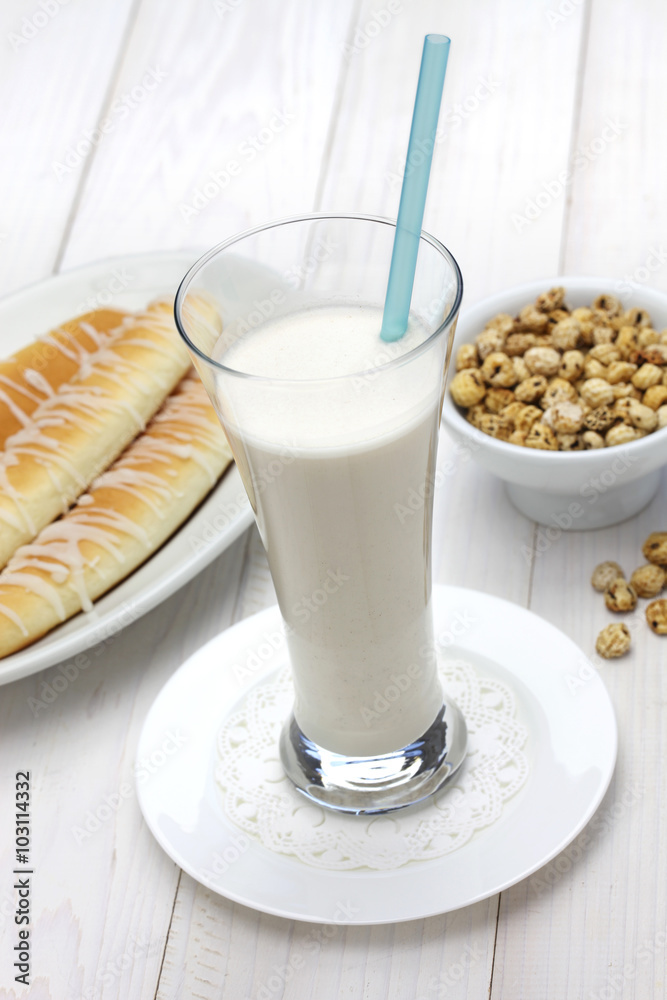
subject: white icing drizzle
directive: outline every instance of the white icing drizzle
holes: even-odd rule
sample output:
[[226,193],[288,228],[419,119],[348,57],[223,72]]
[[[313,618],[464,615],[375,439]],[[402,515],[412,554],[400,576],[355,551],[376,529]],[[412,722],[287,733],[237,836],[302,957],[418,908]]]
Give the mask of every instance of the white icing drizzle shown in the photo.
[[8,618],[17,626],[22,633],[24,637],[28,637],[29,633],[22,620],[18,614],[12,609],[1,603],[0,604],[0,613],[4,614]]
[[[148,394],[157,386],[163,392],[168,386],[168,375],[152,369],[150,362],[136,363],[124,357],[122,352],[124,345],[140,345],[161,358],[164,354],[163,339],[170,352],[180,348],[175,338],[171,316],[163,304],[157,304],[125,326],[123,335],[115,340],[105,336],[102,348],[81,359],[79,372],[73,381],[66,383],[38,406],[29,422],[6,440],[4,453],[0,457],[0,501],[3,497],[11,502],[0,506],[0,522],[16,527],[23,523],[27,532],[34,534],[36,529],[25,500],[11,484],[9,470],[17,465],[20,459],[30,458],[45,469],[55,486],[54,473],[62,472],[69,481],[59,492],[63,510],[67,508],[77,494],[86,488],[87,482],[76,470],[76,455],[68,455],[60,441],[48,434],[49,429],[73,423],[92,435],[107,417],[121,413],[130,417],[136,433],[144,429],[145,423],[143,416],[131,401],[118,397],[114,386],[126,387],[132,372],[139,372],[142,378],[131,381],[138,392]],[[103,385],[86,385],[85,380],[92,373]],[[142,330],[157,335],[157,343],[142,335]],[[42,340],[58,346],[59,341],[48,336]]]
[[[76,590],[83,611],[92,609],[91,593],[85,579],[92,569],[99,577],[98,556],[83,558],[82,543],[94,543],[121,565],[126,559],[123,549],[123,536],[133,537],[149,553],[151,545],[149,534],[141,525],[113,507],[113,499],[104,491],[111,490],[123,492],[137,498],[158,518],[164,519],[171,500],[184,494],[167,480],[180,474],[174,462],[194,462],[205,471],[212,485],[220,473],[210,452],[223,453],[226,449],[222,432],[202,385],[196,377],[187,375],[150,423],[147,432],[136,439],[110,469],[102,473],[68,513],[42,530],[36,540],[18,549],[0,576],[0,586],[18,586],[46,600],[62,621],[66,615],[58,588],[69,584]],[[25,627],[14,611],[9,616],[26,635]],[[0,612],[4,612],[5,605],[0,604]]]
[[33,369],[27,368],[23,371],[24,380],[44,396],[44,398],[49,398],[55,394],[55,391],[46,378],[40,373]]

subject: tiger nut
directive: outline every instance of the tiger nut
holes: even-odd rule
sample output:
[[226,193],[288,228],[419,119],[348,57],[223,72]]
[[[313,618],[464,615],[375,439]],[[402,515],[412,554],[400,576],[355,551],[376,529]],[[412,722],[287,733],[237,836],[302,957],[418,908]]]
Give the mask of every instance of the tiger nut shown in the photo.
[[568,350],[563,353],[560,367],[558,371],[558,376],[571,382],[575,381],[583,374],[584,368],[584,354],[578,350]]
[[469,368],[475,368],[479,366],[479,359],[476,344],[465,343],[458,348],[456,356],[456,370],[458,371]]
[[606,561],[597,565],[594,570],[591,579],[591,583],[594,589],[601,592],[605,591],[609,585],[617,579],[624,579],[624,573],[619,564],[613,561]]
[[511,360],[504,352],[492,352],[487,355],[482,364],[480,369],[482,376],[486,382],[493,386],[507,388],[513,385],[515,381],[514,368]]
[[558,442],[555,433],[546,424],[535,422],[526,437],[525,443],[526,447],[543,450],[558,450]]
[[457,405],[464,407],[472,406],[480,402],[485,396],[487,389],[479,369],[469,368],[456,373],[450,385],[450,394]]
[[650,627],[654,633],[661,635],[667,634],[667,599],[659,599],[650,603],[645,609],[646,619]]
[[490,388],[487,392],[484,398],[484,404],[487,410],[493,413],[498,413],[506,406],[515,400],[514,394],[510,389],[502,388]]
[[555,376],[560,366],[561,355],[558,351],[550,347],[533,347],[528,350],[524,356],[525,363],[532,373],[548,377]]
[[616,612],[624,612],[633,610],[637,602],[637,595],[633,587],[627,581],[622,578],[616,578],[606,589],[604,593],[605,604],[609,610]]
[[598,654],[605,659],[616,658],[621,656],[627,652],[630,647],[631,641],[631,635],[627,626],[623,623],[612,623],[601,630],[597,638],[595,647]]
[[656,564],[649,563],[636,569],[631,576],[630,582],[639,597],[646,598],[655,597],[663,590],[667,577],[667,573],[663,567]]
[[647,560],[652,563],[664,566],[667,566],[667,532],[652,532],[645,541],[642,547],[642,551]]
[[555,325],[551,331],[551,342],[553,347],[561,351],[571,350],[575,349],[579,340],[581,329],[580,325],[576,319],[568,317]]
[[613,390],[607,381],[601,378],[590,378],[585,381],[581,389],[581,395],[585,402],[594,408],[612,403],[614,399],[614,395]]
[[584,450],[596,449],[605,447],[605,442],[603,437],[595,431],[591,430],[585,430],[582,435],[582,442]]
[[542,375],[535,375],[522,381],[516,386],[514,391],[516,399],[526,403],[531,403],[540,398],[546,390],[548,385],[546,378]]
[[552,287],[549,291],[539,294],[535,302],[536,308],[547,313],[562,307],[565,299],[565,290],[563,286]]
[[475,342],[479,356],[483,360],[493,352],[501,352],[505,339],[505,335],[498,328],[487,328],[475,338]]

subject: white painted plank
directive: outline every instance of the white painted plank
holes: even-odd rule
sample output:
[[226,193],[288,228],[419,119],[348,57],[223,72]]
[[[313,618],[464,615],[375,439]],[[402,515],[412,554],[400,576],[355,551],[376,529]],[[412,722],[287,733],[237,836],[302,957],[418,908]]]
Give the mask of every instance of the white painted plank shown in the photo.
[[[154,995],[180,871],[154,841],[138,808],[135,789],[135,748],[145,716],[160,689],[184,658],[231,622],[247,542],[244,536],[198,577],[157,609],[109,640],[99,655],[93,650],[76,677],[69,666],[57,667],[3,688],[0,709],[3,807],[16,770],[27,767],[33,772],[33,888],[32,975],[41,981],[45,994],[63,1000],[105,997],[141,998]],[[13,922],[1,924],[0,982],[12,983],[10,954],[16,937]],[[13,844],[8,826],[1,834],[3,871],[9,871]],[[44,709],[27,699],[52,699]],[[3,808],[3,816],[13,824],[13,811]],[[188,627],[195,618],[198,630]]]
[[0,134],[3,140],[0,161],[0,184],[3,194],[0,216],[0,295],[52,274],[69,213],[73,207],[81,177],[80,171],[59,173],[52,164],[64,161],[69,147],[86,142],[86,129],[93,130],[102,115],[108,88],[132,10],[132,0],[99,0],[94,5],[75,0],[66,5],[55,0],[44,4],[3,4],[0,8],[0,43],[4,51],[0,63]]
[[202,0],[166,5],[159,0],[143,0],[115,97],[139,83],[145,72],[157,67],[164,78],[105,140],[93,167],[65,259],[65,266],[122,252],[177,247],[206,248],[244,229],[279,217],[311,211],[340,69],[341,51],[354,2],[313,4],[300,0],[270,8],[261,0]]

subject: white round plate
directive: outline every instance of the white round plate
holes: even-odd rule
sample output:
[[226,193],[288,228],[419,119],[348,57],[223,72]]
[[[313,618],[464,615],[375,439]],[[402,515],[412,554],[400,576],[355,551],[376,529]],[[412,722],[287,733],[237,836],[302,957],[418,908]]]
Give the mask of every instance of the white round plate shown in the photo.
[[[447,646],[447,654],[467,660],[483,675],[498,677],[515,692],[518,716],[529,732],[525,750],[532,768],[527,781],[492,827],[479,831],[464,847],[440,859],[413,863],[393,871],[328,871],[310,867],[295,858],[272,853],[236,830],[225,817],[214,777],[217,732],[223,720],[252,685],[279,668],[286,658],[285,646],[274,639],[275,650],[265,640],[282,627],[277,606],[244,620],[200,648],[172,677],[159,694],[144,723],[137,751],[138,799],[152,833],[169,856],[192,877],[219,894],[253,908],[292,919],[328,923],[371,924],[411,920],[455,910],[500,892],[546,864],[574,839],[594,814],[610,782],[616,758],[617,732],[611,701],[601,680],[579,648],[559,630],[527,610],[500,599],[459,587],[434,587],[435,632]],[[260,653],[245,671],[250,653],[260,646]],[[464,633],[451,645],[456,630]]]
[[[101,642],[159,604],[190,580],[233,542],[254,520],[237,468],[231,465],[216,487],[172,538],[142,566],[96,603],[91,613],[80,613],[25,649],[0,660],[0,684],[26,676],[69,658]],[[139,310],[161,294],[175,295],[179,282],[199,255],[195,252],[173,252],[124,256],[87,265],[26,288],[0,301],[0,357],[6,357],[60,323],[90,309],[105,307]]]

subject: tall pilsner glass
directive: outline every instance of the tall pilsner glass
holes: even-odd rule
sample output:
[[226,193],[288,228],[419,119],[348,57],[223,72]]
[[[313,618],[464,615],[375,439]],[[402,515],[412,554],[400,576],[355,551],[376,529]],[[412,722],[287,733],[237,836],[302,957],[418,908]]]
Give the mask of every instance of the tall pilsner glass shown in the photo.
[[[283,727],[279,754],[288,777],[302,793],[321,804],[352,813],[383,812],[411,804],[434,792],[457,768],[465,755],[466,725],[455,704],[444,698],[436,668],[431,603],[431,545],[433,485],[444,382],[462,291],[461,272],[448,250],[428,234],[421,235],[408,334],[391,345],[378,337],[396,225],[380,218],[310,216],[269,224],[226,241],[202,257],[185,276],[175,300],[176,321],[225,430],[256,517],[284,620],[295,691],[294,711]],[[193,307],[194,294],[209,301],[214,317]]]

